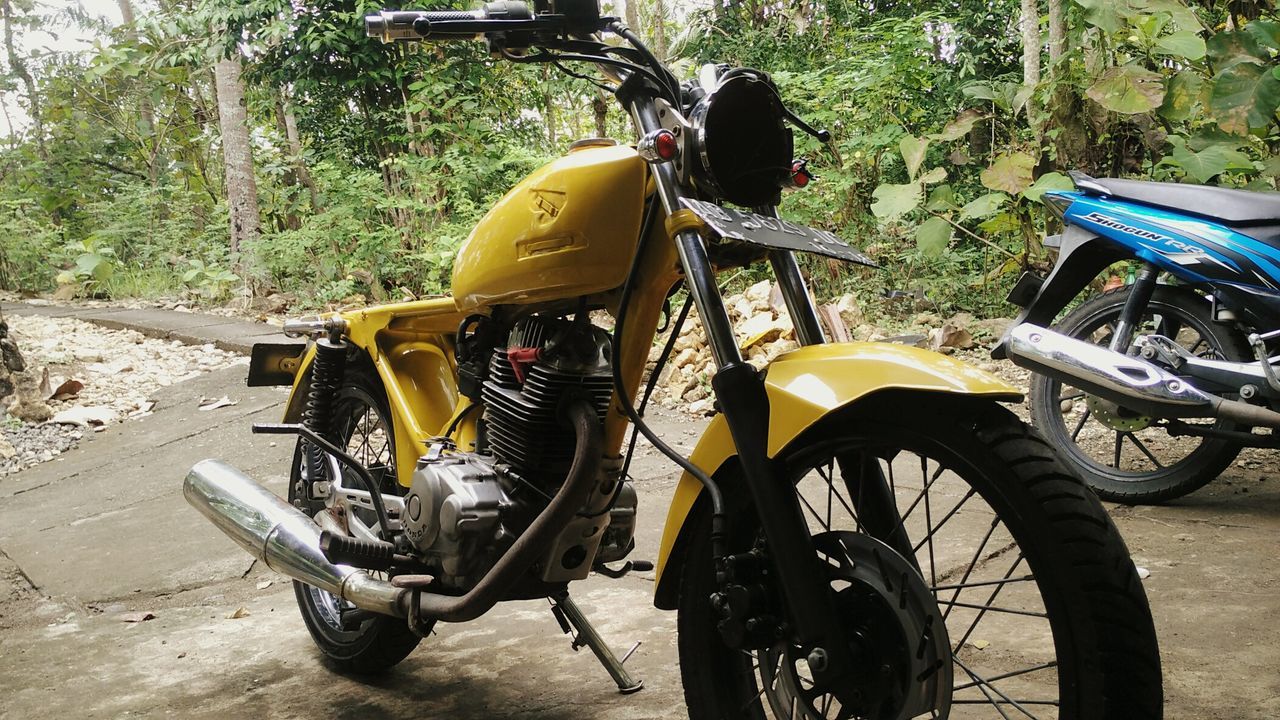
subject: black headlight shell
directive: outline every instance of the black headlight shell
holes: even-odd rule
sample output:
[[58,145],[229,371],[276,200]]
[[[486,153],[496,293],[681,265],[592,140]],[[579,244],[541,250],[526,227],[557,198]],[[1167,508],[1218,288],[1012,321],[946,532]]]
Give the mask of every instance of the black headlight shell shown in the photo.
[[746,207],[777,204],[782,187],[789,181],[794,151],[792,131],[784,122],[785,113],[782,101],[772,83],[755,72],[728,73],[717,86],[696,104],[690,115],[696,159],[693,163],[694,174],[699,184],[723,200]]

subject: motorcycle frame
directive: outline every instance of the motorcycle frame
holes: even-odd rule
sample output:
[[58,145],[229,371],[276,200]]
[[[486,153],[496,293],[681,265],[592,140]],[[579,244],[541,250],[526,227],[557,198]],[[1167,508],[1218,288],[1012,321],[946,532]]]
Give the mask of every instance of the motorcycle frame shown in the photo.
[[[797,496],[789,486],[777,481],[774,459],[807,430],[871,394],[892,390],[969,396],[989,401],[1018,401],[1021,393],[997,378],[945,356],[913,348],[864,343],[826,344],[814,306],[793,253],[775,249],[768,256],[802,347],[761,372],[745,361],[716,281],[717,270],[708,254],[706,227],[680,200],[693,195],[671,161],[650,163],[650,202],[660,203],[661,214],[639,246],[624,323],[627,329],[613,358],[619,365],[623,393],[634,399],[670,287],[682,278],[701,318],[717,369],[712,384],[720,412],[692,455],[693,463],[713,475],[735,460],[770,545],[778,581],[794,623],[790,631],[803,646],[827,648],[830,661],[821,675],[839,676],[851,665],[831,594],[818,590],[826,587]],[[458,394],[453,334],[464,316],[449,297],[356,310],[336,315],[345,336],[372,363],[384,385],[391,410],[399,483],[409,485],[416,462],[445,428],[456,427],[449,439],[461,450],[475,449],[477,413],[468,413],[469,401]],[[670,607],[679,565],[685,561],[691,519],[707,490],[686,472],[679,483],[668,516],[659,555],[655,605]],[[603,65],[604,73],[621,84],[619,95],[641,137],[662,127],[659,111],[672,112],[652,86]],[[620,457],[629,422],[616,392],[603,427],[605,457]],[[285,422],[297,422],[305,403],[312,350],[298,364]],[[605,307],[618,314],[623,287],[585,299],[587,307]],[[756,209],[775,215],[774,207]]]

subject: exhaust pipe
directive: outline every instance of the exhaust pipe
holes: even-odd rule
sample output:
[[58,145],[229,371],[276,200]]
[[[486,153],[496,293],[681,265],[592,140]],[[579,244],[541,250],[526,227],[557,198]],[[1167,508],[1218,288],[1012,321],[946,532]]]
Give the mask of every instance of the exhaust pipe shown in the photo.
[[200,462],[189,471],[184,484],[184,497],[233,541],[275,571],[338,596],[359,608],[381,614],[404,618],[414,609],[418,617],[463,623],[484,614],[503,598],[547,549],[576,513],[584,506],[600,478],[603,449],[599,419],[592,405],[581,398],[565,402],[563,411],[576,435],[575,456],[567,478],[549,504],[470,591],[460,597],[400,588],[357,569],[332,563],[320,549],[321,529],[312,519],[230,465],[213,459]]
[[1280,428],[1280,414],[1266,408],[1205,393],[1179,377],[1149,362],[1082,341],[1035,325],[1025,323],[1012,328],[1004,344],[1009,357],[1015,364],[1070,384],[1092,394],[1145,415],[1164,418],[1219,417],[1250,426]]
[[232,466],[219,460],[209,459],[196,464],[189,472],[184,483],[185,499],[246,551],[275,571],[343,598],[360,609],[404,618],[402,595],[407,592],[352,567],[335,565],[326,558],[320,549],[321,528],[304,514]]

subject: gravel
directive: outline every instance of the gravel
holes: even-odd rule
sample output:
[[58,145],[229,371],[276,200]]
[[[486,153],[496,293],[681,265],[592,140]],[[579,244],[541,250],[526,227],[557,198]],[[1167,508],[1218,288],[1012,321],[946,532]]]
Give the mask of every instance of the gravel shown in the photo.
[[[12,334],[27,361],[28,370],[37,381],[47,372],[47,387],[50,393],[70,379],[84,384],[75,397],[46,401],[55,414],[74,409],[93,409],[96,416],[108,418],[108,424],[117,424],[149,415],[154,407],[154,390],[191,379],[211,371],[248,362],[247,358],[208,345],[188,346],[177,341],[148,338],[133,330],[112,330],[75,319],[11,315],[6,318]],[[53,458],[75,446],[94,427],[50,422],[33,424],[8,415],[0,426],[0,475],[12,473]]]

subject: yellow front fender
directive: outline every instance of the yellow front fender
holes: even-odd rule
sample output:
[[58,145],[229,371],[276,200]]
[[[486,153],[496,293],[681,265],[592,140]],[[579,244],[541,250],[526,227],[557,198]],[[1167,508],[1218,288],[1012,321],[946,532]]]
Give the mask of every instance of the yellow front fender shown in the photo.
[[[776,457],[793,439],[828,415],[882,390],[903,390],[983,397],[999,401],[1017,401],[1022,398],[1018,390],[985,371],[951,358],[922,349],[883,343],[841,343],[805,347],[782,355],[767,369],[766,387],[769,403],[768,457]],[[656,564],[655,606],[664,609],[675,609],[686,522],[702,490],[700,483],[686,472],[678,482],[668,514]],[[690,458],[694,464],[712,476],[736,451],[724,418],[718,415],[710,424]]]

